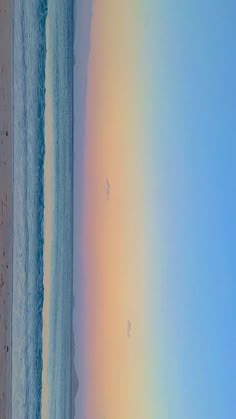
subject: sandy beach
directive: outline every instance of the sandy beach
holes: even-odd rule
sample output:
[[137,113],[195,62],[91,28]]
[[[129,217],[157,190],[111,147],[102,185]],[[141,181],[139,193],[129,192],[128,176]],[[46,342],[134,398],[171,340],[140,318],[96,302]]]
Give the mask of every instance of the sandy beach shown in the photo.
[[13,209],[12,194],[12,182],[13,178],[12,173],[13,162],[12,121],[12,102],[11,98],[12,86],[12,48],[11,44],[12,40],[12,2],[8,0],[0,0],[0,419],[6,419],[11,418],[11,316],[12,294],[12,216]]

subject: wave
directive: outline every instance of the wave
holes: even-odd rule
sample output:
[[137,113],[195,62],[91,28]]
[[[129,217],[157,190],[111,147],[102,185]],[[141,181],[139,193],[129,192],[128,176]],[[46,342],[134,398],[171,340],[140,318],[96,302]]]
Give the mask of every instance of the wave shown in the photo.
[[[14,5],[14,188],[14,235],[12,345],[12,417],[19,419],[40,419],[42,415],[42,396],[45,392],[42,379],[44,362],[43,347],[46,338],[48,357],[45,385],[48,405],[46,417],[52,419],[70,419],[72,412],[72,385],[71,381],[72,361],[72,278],[73,194],[73,6],[73,1],[65,0],[17,0]],[[50,117],[52,128],[50,132],[52,148],[49,147],[53,163],[50,169],[53,182],[53,189],[50,204],[46,201],[44,168],[47,149],[47,138],[45,126],[46,98],[46,57],[50,60],[50,79],[52,107]],[[50,269],[50,287],[44,297],[45,277],[45,243],[44,226],[47,215],[46,204],[51,212],[52,222]],[[43,325],[43,310],[46,295],[48,306],[48,317]],[[49,26],[50,36],[46,36]]]
[[45,69],[46,47],[45,27],[47,12],[47,0],[32,0],[28,2],[20,0],[14,3],[14,48],[13,52],[14,68],[14,180],[14,238],[13,287],[12,340],[12,417],[20,419],[36,419],[41,417],[42,357],[42,319],[43,297],[43,225],[44,191],[43,178],[45,146],[44,141],[45,85]]

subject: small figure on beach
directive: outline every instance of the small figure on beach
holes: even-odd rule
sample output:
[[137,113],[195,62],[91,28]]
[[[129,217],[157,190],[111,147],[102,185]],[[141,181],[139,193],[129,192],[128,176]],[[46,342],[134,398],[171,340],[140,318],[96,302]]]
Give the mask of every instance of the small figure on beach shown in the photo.
[[4,214],[4,207],[6,210],[8,206],[6,202],[2,199],[1,200],[1,214],[2,220],[3,222]]
[[3,287],[5,282],[4,283],[4,278],[3,273],[1,273],[0,286],[1,289]]

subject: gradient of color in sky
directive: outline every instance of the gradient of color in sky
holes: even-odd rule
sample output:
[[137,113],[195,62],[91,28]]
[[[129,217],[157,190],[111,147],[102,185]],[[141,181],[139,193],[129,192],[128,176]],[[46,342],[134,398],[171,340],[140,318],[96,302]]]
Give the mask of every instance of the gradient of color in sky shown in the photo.
[[[93,9],[90,34],[78,42],[75,89],[87,82],[86,107],[80,110],[85,116],[85,126],[75,133],[84,140],[83,161],[83,184],[79,185],[79,168],[75,168],[75,208],[78,217],[75,222],[76,234],[82,233],[82,240],[75,250],[75,273],[78,279],[75,289],[74,329],[77,347],[76,362],[80,383],[77,399],[76,418],[174,419],[234,419],[236,415],[235,395],[236,381],[236,308],[235,304],[236,248],[236,167],[235,163],[236,93],[235,24],[236,6],[233,1],[150,1],[93,1]],[[80,74],[78,67],[90,37],[90,52],[86,74]],[[79,163],[81,148],[75,144],[75,162]],[[88,17],[89,7],[85,10],[86,1],[77,6]]]

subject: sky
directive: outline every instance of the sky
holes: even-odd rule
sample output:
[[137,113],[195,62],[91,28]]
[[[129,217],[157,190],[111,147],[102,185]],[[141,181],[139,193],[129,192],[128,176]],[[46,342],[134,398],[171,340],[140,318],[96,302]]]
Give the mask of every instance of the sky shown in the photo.
[[98,0],[91,2],[77,0],[77,16],[75,38],[75,82],[74,117],[75,123],[74,198],[74,328],[76,347],[75,362],[80,384],[76,400],[76,418],[170,419],[219,419],[236,417],[235,395],[236,381],[236,308],[235,304],[236,278],[236,191],[235,138],[236,86],[235,29],[236,7],[234,1],[152,0]]

